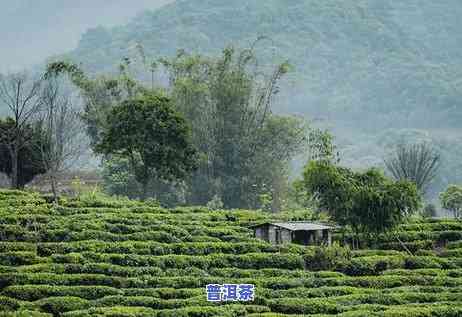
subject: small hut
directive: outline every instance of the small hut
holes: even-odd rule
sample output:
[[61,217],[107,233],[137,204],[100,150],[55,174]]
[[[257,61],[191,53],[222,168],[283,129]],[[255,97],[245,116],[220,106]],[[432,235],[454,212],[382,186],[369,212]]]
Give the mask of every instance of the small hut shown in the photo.
[[295,222],[284,222],[264,223],[250,227],[254,229],[254,236],[258,238],[274,244],[293,243],[304,245],[331,245],[332,241],[332,231],[335,227],[327,225],[301,221]]

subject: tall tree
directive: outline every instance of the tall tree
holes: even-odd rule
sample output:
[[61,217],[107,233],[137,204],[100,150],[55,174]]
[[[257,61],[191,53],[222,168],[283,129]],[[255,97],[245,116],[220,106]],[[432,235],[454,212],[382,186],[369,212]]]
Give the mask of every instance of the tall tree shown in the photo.
[[252,48],[238,52],[228,47],[219,58],[208,58],[196,55],[190,55],[180,51],[176,58],[161,61],[169,73],[172,95],[179,110],[192,122],[194,142],[201,153],[200,167],[192,179],[191,190],[192,203],[205,204],[214,197],[220,197],[226,207],[242,207],[253,208],[258,207],[258,199],[264,184],[272,188],[273,193],[277,193],[281,178],[290,159],[300,151],[306,135],[306,124],[299,118],[272,114],[272,102],[279,89],[278,84],[290,66],[285,62],[273,68],[271,72],[266,72],[260,67]]
[[[22,145],[17,154],[16,171],[13,171],[13,161],[10,148],[11,144],[0,139],[0,172],[5,173],[11,180],[13,177],[13,173],[16,173],[16,188],[21,189],[37,175],[43,174],[47,172],[47,166],[43,163],[40,149],[47,152],[48,146],[47,140],[44,136],[44,132],[40,124],[34,123],[24,125],[22,131],[23,135],[27,136],[27,142],[19,141]],[[8,135],[16,126],[15,121],[11,118],[7,118],[3,120],[0,118],[0,135]]]
[[138,182],[143,186],[143,198],[146,198],[148,185],[151,179],[156,178],[166,180],[173,180],[184,179],[195,168],[196,152],[190,141],[190,133],[188,125],[182,116],[174,110],[170,99],[159,93],[150,93],[139,97],[128,99],[112,109],[107,119],[107,129],[103,131],[101,140],[96,146],[97,151],[105,155],[114,155],[127,158]]
[[42,83],[41,79],[31,79],[29,75],[25,73],[18,73],[4,76],[0,74],[0,101],[6,105],[9,111],[8,116],[12,118],[8,125],[4,125],[4,128],[0,137],[0,141],[6,148],[10,157],[11,163],[11,171],[10,175],[12,188],[20,188],[21,186],[19,179],[19,167],[20,153],[22,149],[30,146],[34,135],[30,125],[39,111],[42,104],[42,100],[40,95]]
[[443,207],[444,208],[452,212],[456,219],[460,219],[462,216],[462,186],[458,185],[450,185],[444,192],[440,193],[440,200]]
[[91,141],[90,145],[94,148],[101,138],[101,134],[106,127],[106,119],[112,108],[128,98],[133,98],[141,93],[145,90],[138,82],[133,79],[129,73],[130,60],[124,59],[120,65],[118,74],[113,76],[107,76],[101,75],[93,78],[87,75],[78,65],[64,61],[53,62],[48,65],[44,78],[47,80],[60,77],[60,75],[67,75],[70,80],[80,91],[84,106],[82,117],[86,126],[87,134]]
[[328,130],[315,129],[311,129],[308,138],[307,147],[308,145],[308,160],[313,160],[329,162],[335,164],[340,163],[340,155],[338,150],[334,142],[332,134]]
[[48,79],[44,84],[42,92],[42,98],[43,106],[38,119],[43,131],[43,136],[46,140],[45,146],[40,143],[36,145],[41,155],[42,164],[46,167],[54,199],[57,200],[57,180],[58,174],[72,168],[80,157],[87,147],[87,143],[84,133],[84,126],[81,120],[79,111],[70,90],[60,78],[53,77]]
[[387,169],[396,180],[408,180],[414,182],[421,193],[424,195],[432,181],[436,177],[440,164],[440,155],[437,150],[428,143],[408,144],[401,142],[396,147],[389,157],[385,158],[384,162]]
[[347,168],[335,166],[325,161],[310,161],[305,169],[303,183],[309,193],[318,194],[321,208],[327,211],[336,222],[342,225],[349,226],[356,234],[363,233],[377,234],[391,230],[407,216],[419,208],[420,204],[420,196],[414,183],[405,180],[394,182],[386,178],[382,173],[375,169],[371,169],[364,172],[355,172]]

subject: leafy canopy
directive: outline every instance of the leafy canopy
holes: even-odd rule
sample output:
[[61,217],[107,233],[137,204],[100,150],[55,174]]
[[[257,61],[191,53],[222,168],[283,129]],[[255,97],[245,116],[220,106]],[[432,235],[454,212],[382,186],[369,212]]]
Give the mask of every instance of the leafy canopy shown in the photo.
[[205,204],[215,198],[220,199],[227,208],[260,208],[260,195],[271,195],[272,209],[276,210],[280,209],[280,202],[287,178],[288,162],[302,150],[306,135],[306,124],[300,117],[275,115],[272,111],[273,100],[279,89],[280,82],[289,69],[288,63],[283,63],[267,68],[260,67],[257,56],[252,48],[239,51],[229,47],[224,49],[220,56],[209,58],[179,51],[175,58],[161,60],[169,75],[171,93],[177,108],[191,122],[193,141],[200,154],[199,168],[194,174],[189,185],[191,204]]
[[[46,151],[49,150],[49,146],[46,136],[43,132],[42,127],[38,124],[34,123],[24,125],[23,133],[18,137],[29,140],[19,149],[18,158],[18,177],[17,182],[19,188],[24,188],[25,185],[32,181],[35,176],[46,173],[47,171],[46,165],[42,159],[42,151]],[[0,137],[0,172],[4,173],[11,178],[13,173],[12,166],[12,159],[9,147],[10,144],[5,140]],[[15,126],[15,121],[11,118],[7,118],[5,119],[0,119],[0,135],[7,135]]]
[[335,166],[325,161],[312,161],[305,167],[303,183],[308,192],[318,195],[321,207],[326,209],[335,221],[342,225],[348,225],[356,232],[366,232],[376,234],[392,229],[398,224],[402,222],[407,215],[418,209],[420,202],[420,196],[415,185],[408,181],[399,181],[395,182],[388,179],[377,169],[370,169],[364,172],[355,172],[347,168]]
[[128,99],[112,109],[107,118],[107,129],[103,131],[101,140],[96,146],[97,152],[107,155],[115,155],[129,159],[137,181],[146,186],[150,179],[157,178],[167,180],[183,179],[196,167],[196,151],[190,143],[190,132],[185,120],[179,113],[175,111],[169,98],[159,93],[147,93],[138,97]]
[[460,218],[462,215],[462,186],[458,185],[450,185],[446,190],[440,194],[440,200],[443,207],[444,208],[453,212],[455,218]]

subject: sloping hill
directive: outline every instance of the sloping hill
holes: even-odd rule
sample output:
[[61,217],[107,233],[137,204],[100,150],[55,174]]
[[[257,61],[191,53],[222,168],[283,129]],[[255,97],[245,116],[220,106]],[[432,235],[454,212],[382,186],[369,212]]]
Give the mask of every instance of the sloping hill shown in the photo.
[[114,71],[123,56],[133,56],[136,43],[141,43],[149,55],[155,57],[170,56],[180,49],[207,54],[214,54],[229,44],[246,48],[259,36],[270,37],[258,46],[258,51],[264,60],[274,62],[288,58],[295,67],[295,72],[287,79],[275,106],[275,111],[289,113],[302,113],[324,127],[330,127],[335,133],[343,151],[346,164],[356,166],[379,165],[390,144],[382,141],[414,135],[432,141],[443,153],[444,169],[431,191],[433,198],[450,183],[462,183],[462,164],[454,152],[461,152],[462,92],[462,44],[461,26],[462,2],[455,0],[441,2],[414,0],[400,1],[365,0],[361,1],[271,0],[266,1],[250,0],[184,0],[177,1],[158,10],[145,12],[126,25],[109,29],[101,28],[90,30],[83,36],[78,47],[69,55],[92,71]]
[[[381,127],[398,126],[408,127],[410,121],[413,127],[434,127],[441,123],[456,125],[462,118],[458,100],[461,92],[462,58],[459,16],[462,12],[462,2],[451,0],[443,4],[413,0],[403,3],[378,1],[344,1],[328,0],[324,1],[240,0],[235,1],[209,0],[177,1],[158,10],[144,13],[125,26],[111,29],[98,29],[87,32],[72,55],[94,70],[108,70],[124,56],[130,54],[129,50],[136,43],[142,43],[153,56],[173,55],[179,48],[206,53],[214,53],[229,44],[247,46],[260,35],[269,36],[272,42],[268,46],[276,51],[275,57],[289,58],[296,67],[297,84],[287,95],[296,93],[296,97],[287,101],[286,110],[353,119],[360,115],[364,121],[372,120],[371,128],[380,117]],[[424,116],[430,111],[439,116],[430,118]],[[270,48],[264,55],[268,56],[273,53]],[[364,116],[365,110],[370,117]]]
[[[83,195],[80,200],[66,200],[63,207],[54,208],[36,194],[11,191],[0,191],[0,312],[0,316],[148,316],[171,317],[292,316],[297,313],[306,316],[431,316],[454,317],[462,315],[462,223],[447,220],[411,223],[400,228],[399,237],[415,255],[404,252],[385,235],[378,240],[386,250],[363,250],[352,252],[338,248],[320,249],[291,245],[274,246],[254,238],[247,225],[270,219],[272,215],[254,211],[211,211],[204,208],[185,208],[167,210],[133,201],[100,199]],[[220,304],[207,302],[205,288],[208,283],[256,284],[256,293],[254,302]],[[301,215],[279,214],[277,218],[296,219]]]

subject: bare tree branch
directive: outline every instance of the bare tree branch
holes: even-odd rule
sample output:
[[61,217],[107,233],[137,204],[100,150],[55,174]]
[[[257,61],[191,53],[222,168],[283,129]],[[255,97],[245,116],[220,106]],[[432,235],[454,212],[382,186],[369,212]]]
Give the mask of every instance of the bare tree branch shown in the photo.
[[85,140],[84,127],[71,93],[58,78],[53,77],[46,80],[42,95],[44,106],[40,114],[40,121],[47,140],[39,149],[44,164],[48,171],[48,175],[55,200],[57,199],[58,192],[57,187],[57,180],[58,174],[70,169],[74,166],[88,146]]
[[4,131],[0,137],[1,141],[8,150],[11,158],[12,169],[11,178],[11,185],[14,189],[19,187],[18,176],[18,167],[19,153],[21,149],[30,144],[32,135],[27,135],[29,125],[40,110],[41,105],[40,90],[42,82],[41,79],[36,80],[31,78],[25,73],[17,73],[4,76],[0,76],[0,100],[4,102],[9,110],[9,116],[14,123],[8,131]]
[[428,188],[429,185],[436,176],[440,163],[440,155],[429,143],[407,144],[402,142],[397,145],[392,154],[384,160],[385,165],[387,169],[396,180],[409,180],[415,183],[418,189],[424,194]]

